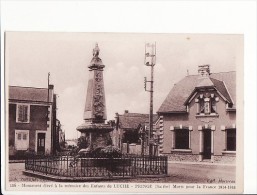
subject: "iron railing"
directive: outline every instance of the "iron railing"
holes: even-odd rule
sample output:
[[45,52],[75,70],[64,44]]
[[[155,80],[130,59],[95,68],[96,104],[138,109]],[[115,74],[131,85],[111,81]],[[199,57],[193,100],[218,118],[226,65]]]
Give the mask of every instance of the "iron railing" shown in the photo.
[[51,175],[67,177],[81,177],[79,178],[87,177],[85,178],[92,177],[98,178],[113,177],[133,177],[145,175],[167,175],[168,170],[167,157],[165,156],[124,156],[117,158],[86,158],[70,156],[42,157],[44,158],[35,157],[31,156],[30,158],[26,159],[25,164],[25,170],[29,170],[34,172],[38,172],[42,173],[46,175]]

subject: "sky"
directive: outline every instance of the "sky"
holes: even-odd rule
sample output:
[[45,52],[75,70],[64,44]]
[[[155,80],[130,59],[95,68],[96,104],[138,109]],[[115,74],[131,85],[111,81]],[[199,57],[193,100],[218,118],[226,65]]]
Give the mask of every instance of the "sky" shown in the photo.
[[88,66],[92,58],[92,52],[96,42],[98,43],[100,50],[99,56],[102,60],[105,66],[104,73],[104,81],[106,98],[107,120],[114,120],[115,113],[123,114],[125,109],[135,113],[149,113],[149,104],[150,94],[144,90],[144,77],[150,78],[150,68],[144,65],[145,42],[156,42],[156,64],[154,67],[154,113],[156,113],[174,84],[180,80],[188,74],[193,75],[197,74],[198,65],[209,64],[212,73],[219,72],[235,71],[237,59],[239,52],[242,52],[242,36],[238,35],[217,35],[195,34],[151,34],[107,33],[84,33],[38,32],[6,32],[6,61],[8,77],[8,84],[14,86],[39,87],[47,87],[47,76],[50,71],[50,84],[54,84],[54,91],[58,95],[57,102],[57,117],[61,122],[63,130],[65,130],[66,138],[77,138],[79,135],[76,129],[83,121],[83,114],[86,98],[86,94],[88,78]]

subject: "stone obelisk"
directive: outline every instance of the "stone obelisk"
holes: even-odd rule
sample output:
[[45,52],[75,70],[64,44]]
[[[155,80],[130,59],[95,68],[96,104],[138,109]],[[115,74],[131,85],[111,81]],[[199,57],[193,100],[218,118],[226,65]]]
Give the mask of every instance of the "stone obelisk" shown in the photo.
[[99,57],[100,50],[96,42],[95,48],[93,50],[93,57],[88,67],[89,69],[89,76],[87,92],[85,107],[84,112],[84,123],[76,129],[81,132],[81,136],[85,136],[88,147],[87,146],[87,151],[90,151],[100,147],[105,147],[112,144],[111,141],[110,132],[114,129],[109,125],[104,123],[107,118],[106,111],[105,94],[104,87],[103,72],[105,65],[103,65],[102,61]]

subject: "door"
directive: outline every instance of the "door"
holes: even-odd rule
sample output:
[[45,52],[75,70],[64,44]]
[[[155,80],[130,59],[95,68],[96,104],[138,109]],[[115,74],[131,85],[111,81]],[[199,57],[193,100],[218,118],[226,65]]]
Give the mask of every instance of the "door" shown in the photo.
[[15,130],[15,146],[16,150],[27,150],[29,147],[29,131],[27,130]]
[[37,153],[40,154],[44,154],[45,152],[45,133],[38,133],[37,148]]
[[206,159],[211,159],[211,129],[205,129],[204,132],[204,145],[203,158]]

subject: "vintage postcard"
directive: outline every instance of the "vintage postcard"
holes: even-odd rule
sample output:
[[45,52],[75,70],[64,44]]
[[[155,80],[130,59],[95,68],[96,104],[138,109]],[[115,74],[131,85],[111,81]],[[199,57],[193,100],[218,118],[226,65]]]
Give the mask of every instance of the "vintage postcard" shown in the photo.
[[243,122],[243,70],[244,36],[240,34],[171,34],[119,33],[33,32],[5,31],[5,95],[6,115],[5,142],[6,160],[5,165],[6,191],[14,192],[21,191],[71,192],[170,193],[243,193],[243,137],[244,133]]

